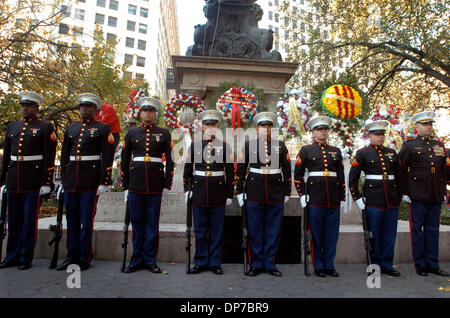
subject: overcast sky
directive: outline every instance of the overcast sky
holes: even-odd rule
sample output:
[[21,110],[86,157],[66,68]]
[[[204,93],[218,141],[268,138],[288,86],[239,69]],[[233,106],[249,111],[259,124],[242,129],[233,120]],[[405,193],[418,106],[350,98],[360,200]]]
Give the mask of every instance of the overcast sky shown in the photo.
[[180,48],[180,55],[185,55],[187,47],[193,44],[194,26],[198,24],[203,24],[207,21],[203,13],[204,0],[177,0],[178,22],[179,26]]

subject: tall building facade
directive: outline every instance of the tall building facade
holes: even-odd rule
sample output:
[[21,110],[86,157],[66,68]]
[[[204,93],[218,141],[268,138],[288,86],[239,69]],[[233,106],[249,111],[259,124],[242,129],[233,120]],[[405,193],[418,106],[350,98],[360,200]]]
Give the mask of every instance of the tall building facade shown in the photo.
[[[98,39],[94,34],[97,25],[101,27],[105,39],[117,39],[115,58],[117,64],[127,64],[127,70],[124,75],[134,79],[145,80],[150,84],[150,94],[162,97],[165,101],[172,94],[166,90],[166,69],[171,66],[171,55],[179,55],[179,45],[178,26],[176,6],[176,0],[66,0],[58,7],[63,17],[59,22],[54,31],[57,35],[59,41],[69,43],[75,42],[79,45],[87,47],[93,47]],[[18,0],[19,4],[30,0]]]

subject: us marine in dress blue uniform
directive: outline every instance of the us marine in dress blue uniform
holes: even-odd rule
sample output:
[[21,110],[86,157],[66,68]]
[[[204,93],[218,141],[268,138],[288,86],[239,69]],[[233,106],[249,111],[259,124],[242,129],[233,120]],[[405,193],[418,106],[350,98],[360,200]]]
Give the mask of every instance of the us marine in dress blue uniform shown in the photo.
[[283,141],[272,140],[271,129],[277,121],[276,115],[269,112],[260,112],[252,119],[257,127],[258,139],[246,141],[244,148],[240,154],[236,174],[236,181],[237,197],[240,207],[244,204],[245,197],[247,201],[247,216],[249,247],[249,263],[250,267],[247,276],[255,276],[261,272],[265,271],[276,277],[282,276],[281,272],[276,268],[275,259],[280,239],[284,210],[284,205],[289,199],[291,188],[291,170],[289,153]]
[[[294,175],[294,181],[303,209],[309,203],[310,217],[310,231],[312,235],[312,245],[311,249],[312,261],[316,276],[323,277],[327,275],[334,277],[339,276],[334,267],[334,261],[339,232],[340,216],[340,202],[345,200],[345,186],[344,171],[341,152],[340,148],[334,147],[326,143],[331,120],[328,116],[315,116],[307,124],[307,128],[312,131],[314,140],[313,144],[303,146],[297,156]],[[306,168],[308,171],[307,180],[303,181]]]
[[18,266],[22,271],[31,267],[37,236],[37,221],[40,204],[40,196],[49,193],[53,185],[54,162],[56,150],[56,134],[52,124],[36,117],[39,107],[43,102],[43,97],[32,91],[23,91],[19,96],[22,109],[23,120],[14,122],[8,125],[5,135],[2,170],[0,181],[2,187],[1,194],[6,188],[7,194],[8,224],[8,236],[6,256],[0,267]]
[[400,177],[403,195],[402,200],[409,203],[409,219],[411,232],[412,250],[415,268],[419,275],[425,276],[429,273],[447,277],[448,273],[440,269],[438,260],[439,250],[439,231],[441,206],[445,198],[447,177],[446,176],[446,158],[444,146],[441,142],[432,139],[434,112],[430,111],[424,111],[413,116],[411,120],[416,126],[418,137],[404,143],[399,154],[400,164]]
[[111,183],[111,176],[114,151],[113,147],[114,138],[108,125],[94,120],[95,112],[102,107],[102,100],[97,96],[90,93],[83,93],[78,98],[82,121],[69,125],[65,131],[61,154],[61,175],[64,192],[64,199],[67,223],[67,238],[66,242],[67,254],[66,260],[55,269],[60,271],[66,270],[69,264],[78,264],[81,270],[86,270],[90,265],[93,255],[92,241],[94,220],[98,196],[105,191]]
[[[380,266],[381,272],[396,277],[400,276],[399,272],[393,268],[394,250],[397,232],[398,214],[398,210],[401,198],[399,179],[399,172],[398,157],[396,150],[383,146],[385,138],[385,129],[390,122],[383,120],[368,123],[365,128],[369,131],[370,145],[357,151],[356,155],[352,163],[349,176],[349,183],[351,194],[357,205],[362,211],[362,213],[367,213],[368,225],[369,229],[373,235],[371,242],[371,262]],[[361,172],[365,172],[365,179],[362,193],[358,190],[358,185]]]
[[[194,139],[189,148],[185,163],[183,179],[186,201],[188,200],[188,196],[192,196],[192,208],[194,225],[195,241],[196,246],[194,260],[195,265],[190,271],[193,275],[208,269],[219,275],[223,273],[221,263],[224,229],[225,206],[232,204],[234,181],[234,158],[230,146],[225,142],[216,136],[216,132],[219,128],[223,118],[222,114],[216,110],[205,110],[198,116],[202,123],[202,139]],[[188,188],[190,179],[191,189]]]
[[[156,262],[159,245],[159,222],[162,193],[167,194],[172,185],[174,165],[171,152],[173,147],[170,134],[168,130],[155,125],[157,114],[160,108],[160,103],[156,98],[143,97],[137,102],[141,112],[141,127],[130,129],[126,135],[121,155],[121,171],[123,179],[123,189],[125,189],[125,201],[129,203],[130,219],[133,230],[133,254],[129,265],[124,272],[131,273],[141,269],[148,269],[153,273],[162,273]],[[166,159],[165,168],[163,162],[163,155]]]

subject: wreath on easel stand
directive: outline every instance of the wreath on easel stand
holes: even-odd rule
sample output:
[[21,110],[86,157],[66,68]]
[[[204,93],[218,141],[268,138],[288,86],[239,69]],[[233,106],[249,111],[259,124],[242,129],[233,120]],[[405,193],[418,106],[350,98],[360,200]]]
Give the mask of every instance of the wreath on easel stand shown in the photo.
[[253,93],[246,89],[241,87],[233,87],[221,95],[216,103],[216,107],[218,111],[222,112],[224,117],[228,124],[232,126],[233,130],[247,124],[252,121],[254,116],[260,111],[257,98]]
[[164,113],[165,123],[168,127],[174,129],[176,133],[181,134],[187,133],[191,134],[201,126],[201,122],[197,118],[200,113],[207,108],[202,99],[195,95],[191,95],[180,93],[171,99],[166,105]]

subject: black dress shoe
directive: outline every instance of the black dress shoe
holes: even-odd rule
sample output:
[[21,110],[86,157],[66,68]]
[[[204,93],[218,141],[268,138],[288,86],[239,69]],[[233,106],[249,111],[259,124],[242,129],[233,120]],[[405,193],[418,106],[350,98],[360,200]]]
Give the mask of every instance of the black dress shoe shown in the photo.
[[129,266],[125,268],[124,273],[132,273],[137,271],[143,268],[144,267],[139,265],[137,266]]
[[153,264],[149,265],[146,266],[146,267],[150,272],[155,273],[161,273],[161,269],[157,266],[159,265]]
[[278,270],[276,268],[272,270],[269,270],[268,272],[269,274],[277,277],[281,277],[282,275],[282,273]]
[[70,264],[72,264],[72,262],[68,260],[66,260],[61,264],[56,267],[57,272],[58,271],[65,271]]
[[428,274],[426,270],[422,269],[417,269],[416,271],[418,275],[423,276],[428,276]]
[[326,275],[323,270],[315,270],[315,275],[319,277],[326,277]]
[[0,269],[10,267],[16,266],[19,264],[16,262],[1,262],[0,265]]
[[323,270],[323,272],[324,273],[329,276],[334,277],[339,277],[339,273],[337,273],[335,269],[327,269]]
[[440,276],[447,277],[450,275],[447,272],[443,271],[438,267],[434,268],[428,269],[427,270],[428,273],[432,273]]
[[388,270],[383,269],[382,268],[381,273],[389,275],[389,276],[398,277],[400,276],[400,272],[394,269]]
[[223,271],[221,267],[219,266],[213,266],[209,268],[211,269],[210,270],[215,274],[218,275],[222,275],[223,273]]
[[26,270],[30,268],[31,267],[31,263],[23,263],[25,264],[21,264],[19,267],[19,270]]
[[258,275],[261,271],[261,269],[253,267],[252,266],[246,274],[248,276],[254,276]]
[[195,265],[190,271],[191,274],[197,274],[202,272],[206,270],[206,267]]

